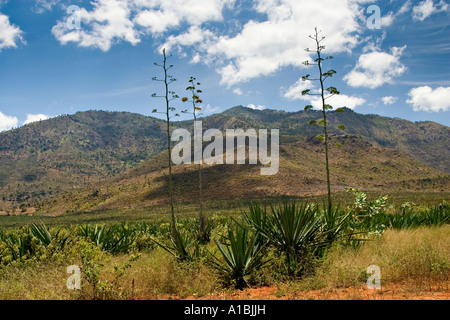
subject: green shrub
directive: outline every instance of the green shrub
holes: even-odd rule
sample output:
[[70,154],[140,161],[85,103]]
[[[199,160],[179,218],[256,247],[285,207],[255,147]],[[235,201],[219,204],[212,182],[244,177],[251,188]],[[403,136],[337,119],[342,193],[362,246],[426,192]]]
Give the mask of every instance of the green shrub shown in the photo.
[[248,227],[240,224],[236,223],[234,227],[229,228],[225,244],[222,244],[220,241],[216,240],[216,244],[223,259],[222,262],[213,255],[213,264],[227,279],[234,283],[236,288],[242,290],[247,284],[245,278],[251,275],[256,271],[261,268],[264,264],[263,258],[264,254],[263,248],[256,242],[258,234],[252,234]]
[[88,225],[83,225],[79,227],[80,235],[83,239],[90,241],[96,246],[101,247],[102,250],[115,254],[120,253],[126,253],[130,251],[133,246],[134,241],[136,237],[136,232],[125,223],[120,224],[122,225],[115,225],[108,227],[104,225],[100,226],[96,225],[95,227]]
[[301,275],[312,253],[315,253],[318,249],[326,244],[322,227],[322,218],[317,208],[304,204],[298,206],[294,203],[290,204],[286,203],[279,207],[271,207],[272,214],[268,215],[266,211],[260,209],[254,204],[250,214],[243,212],[245,220],[250,222],[255,229],[268,239],[269,243],[276,248],[279,252],[284,254],[288,274],[291,276]]
[[152,238],[152,239],[156,244],[179,260],[185,262],[192,261],[197,254],[198,254],[199,246],[198,242],[185,235],[180,232],[176,224],[175,224],[171,233],[170,242],[168,245],[166,245],[157,240]]

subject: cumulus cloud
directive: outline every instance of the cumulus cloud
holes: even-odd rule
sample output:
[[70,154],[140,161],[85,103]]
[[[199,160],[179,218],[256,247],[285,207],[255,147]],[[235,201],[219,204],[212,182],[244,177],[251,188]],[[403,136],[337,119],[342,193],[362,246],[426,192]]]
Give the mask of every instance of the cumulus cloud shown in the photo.
[[403,75],[407,69],[405,65],[400,62],[400,59],[406,47],[393,47],[390,53],[375,51],[361,55],[354,69],[343,78],[349,86],[356,87],[365,87],[373,89],[377,88],[387,83],[392,83],[394,78]]
[[180,27],[185,22],[193,27],[185,35],[169,38],[167,45],[175,44],[190,45],[203,39],[202,30],[198,27],[206,21],[219,21],[223,20],[222,11],[225,6],[231,5],[236,0],[173,0],[169,1],[161,0],[92,0],[93,9],[89,11],[82,7],[78,13],[81,24],[81,29],[72,29],[68,23],[73,17],[69,15],[66,19],[60,21],[52,28],[52,32],[58,41],[64,45],[71,41],[81,47],[92,47],[107,51],[116,43],[124,41],[134,45],[140,42],[142,37],[147,34],[156,36],[176,27]]
[[257,105],[252,104],[248,104],[250,105],[247,105],[247,107],[254,110],[258,110],[261,111],[266,109],[266,107],[261,105],[255,106]]
[[[290,87],[283,95],[286,98],[292,100],[302,100],[312,105],[314,109],[318,110],[322,110],[322,101],[320,97],[307,95],[302,95],[302,91],[309,89],[311,94],[320,94],[319,90],[313,86],[311,82],[307,81],[303,81],[300,79]],[[353,110],[357,107],[365,104],[366,100],[362,98],[349,96],[344,94],[335,95],[327,99],[327,104],[333,105],[334,109],[345,107]]]
[[[210,60],[219,61],[225,61],[224,65],[218,70],[222,77],[222,83],[229,86],[247,81],[254,78],[271,74],[283,67],[289,66],[302,67],[302,62],[308,59],[309,55],[304,49],[313,45],[308,37],[313,31],[310,26],[321,25],[322,34],[327,36],[327,53],[332,53],[348,51],[358,43],[358,37],[359,25],[357,21],[358,11],[357,1],[344,0],[340,1],[326,0],[319,0],[314,2],[294,0],[280,0],[276,1],[264,0],[257,0],[254,5],[256,11],[267,16],[267,20],[261,21],[250,21],[244,25],[241,32],[232,37],[225,35],[219,36],[216,42],[208,45],[205,54]],[[328,10],[333,6],[333,11]]]
[[59,4],[60,0],[36,0],[35,7],[36,5],[36,13],[41,14],[48,11],[51,11],[55,5]]
[[[353,110],[359,106],[363,105],[367,102],[365,99],[358,97],[354,97],[342,94],[333,96],[329,99],[328,99],[326,103],[331,105],[334,109],[341,108],[345,107]],[[313,109],[318,110],[322,110],[322,99],[315,97],[310,97],[307,99],[306,97],[304,100],[309,102],[313,107]]]
[[448,11],[449,8],[447,4],[442,0],[438,3],[435,6],[435,2],[432,1],[434,0],[425,0],[421,2],[418,5],[413,7],[413,13],[412,11],[413,20],[418,21],[423,21],[427,18],[433,14],[440,12]]
[[[326,103],[331,105],[334,109],[341,108],[345,107],[353,110],[357,107],[365,104],[366,100],[362,98],[349,96],[342,94],[340,95],[335,95],[328,99]],[[311,104],[315,110],[322,110],[322,101],[320,98],[314,97],[309,96],[304,98],[306,102]]]
[[381,27],[388,27],[392,25],[393,25],[394,21],[396,17],[394,13],[392,12],[390,12],[390,13],[381,17]]
[[26,118],[27,117],[23,124],[26,125],[30,123],[35,122],[41,121],[49,119],[49,116],[48,116],[44,114],[26,114]]
[[409,95],[410,99],[406,101],[406,102],[412,105],[414,111],[439,112],[442,111],[446,111],[450,110],[450,87],[439,87],[433,90],[430,86],[422,86],[410,90]]
[[[187,32],[180,34],[176,36],[172,35],[168,37],[165,43],[160,46],[160,50],[164,48],[169,51],[175,46],[180,52],[183,46],[192,46],[199,43],[203,44],[213,41],[215,35],[209,30],[205,30],[198,26],[193,26],[189,28]],[[198,55],[192,59],[193,64],[199,62],[201,57]]]
[[[336,95],[327,100],[327,103],[333,106],[335,108],[334,109],[346,107],[352,110],[353,110],[359,106],[365,105],[366,101],[364,98],[350,96],[343,94],[340,95]],[[311,103],[313,105],[315,109],[322,109],[321,100],[317,99]]]
[[[363,28],[360,24],[363,14],[362,5],[366,5],[369,0],[317,0],[313,2],[306,0],[254,0],[252,9],[259,14],[259,20],[251,20],[237,27],[233,24],[232,31],[223,28],[219,31],[210,26],[208,22],[224,21],[224,10],[233,7],[237,0],[126,0],[95,0],[91,11],[82,9],[80,13],[82,26],[81,30],[70,30],[67,26],[67,19],[59,22],[53,29],[53,34],[62,44],[73,43],[83,47],[95,47],[107,52],[116,42],[124,41],[136,45],[146,34],[159,39],[164,39],[164,32],[185,29],[180,33],[166,37],[163,47],[180,50],[184,48],[192,50],[192,63],[200,63],[213,64],[222,78],[220,83],[229,86],[248,81],[257,77],[271,74],[286,66],[303,67],[302,62],[309,58],[304,49],[313,45],[308,37],[313,31],[312,26],[319,26],[327,37],[327,53],[348,52],[357,45]],[[392,19],[386,16],[383,23],[387,25],[392,23]],[[225,21],[229,26],[232,21]]]
[[169,1],[165,0],[137,0],[131,1],[129,0],[130,6],[138,12],[134,20],[136,24],[142,27],[149,33],[161,33],[166,31],[171,28],[180,26],[183,21],[193,26],[199,26],[208,21],[223,21],[222,11],[227,6],[231,6],[236,0],[173,0]]
[[9,17],[1,13],[0,14],[0,52],[6,48],[15,48],[20,42],[24,43],[23,36],[23,31],[18,27],[10,23]]
[[[19,122],[17,117],[11,116],[6,115],[1,112],[0,113],[0,132],[2,131],[9,130],[11,129],[19,126]],[[43,114],[26,114],[26,119],[23,123],[23,125],[26,125],[35,122],[48,119],[51,118],[47,115]]]
[[312,87],[311,82],[307,81],[302,81],[301,77],[297,82],[296,82],[285,92],[283,94],[284,97],[290,100],[305,100],[305,96],[301,95],[303,91],[308,89],[310,90],[314,90]]
[[239,95],[243,95],[243,93],[241,89],[239,88],[235,88],[233,91],[234,94]]
[[391,96],[387,96],[382,98],[381,99],[385,106],[386,105],[391,105],[397,102],[398,98],[396,97]]
[[63,21],[59,21],[52,29],[53,34],[63,45],[72,42],[76,43],[81,47],[91,47],[98,48],[103,51],[108,51],[112,45],[119,41],[125,41],[135,45],[140,42],[139,34],[131,20],[131,9],[128,1],[112,0],[99,0],[92,2],[94,7],[92,11],[88,11],[84,8],[81,8],[76,17],[79,18],[82,26],[81,29],[71,28],[69,23],[74,17],[73,15]]
[[397,14],[399,15],[404,14],[410,11],[412,6],[412,4],[411,0],[409,0],[405,2],[400,9]]
[[204,109],[203,108],[203,113],[206,114],[211,114],[216,112],[220,110],[220,107],[213,107],[209,104],[208,103]]
[[[395,20],[400,16],[407,13],[411,11],[412,5],[412,4],[411,0],[407,0],[403,4],[397,12],[392,12],[392,11],[387,14],[383,15],[381,18],[381,27],[389,27],[393,25]],[[389,2],[392,3],[392,0]]]
[[18,120],[16,117],[8,116],[0,112],[0,132],[2,131],[9,130],[13,128],[18,126]]

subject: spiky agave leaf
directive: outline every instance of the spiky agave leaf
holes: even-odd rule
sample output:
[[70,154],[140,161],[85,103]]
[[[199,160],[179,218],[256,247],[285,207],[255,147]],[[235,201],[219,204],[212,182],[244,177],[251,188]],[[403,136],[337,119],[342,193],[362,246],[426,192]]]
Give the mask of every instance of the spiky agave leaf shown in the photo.
[[236,223],[234,227],[230,227],[228,230],[227,244],[223,244],[218,240],[216,238],[216,244],[223,259],[223,261],[221,261],[214,256],[213,265],[221,272],[227,276],[230,280],[235,281],[237,289],[243,289],[246,285],[245,277],[262,267],[266,263],[263,259],[263,247],[258,244],[257,241],[258,233],[251,234],[249,228],[237,223]]
[[52,241],[52,237],[46,225],[41,221],[38,224],[34,223],[32,224],[30,229],[33,236],[37,238],[44,247],[47,247]]
[[176,224],[172,228],[170,241],[170,245],[166,245],[160,242],[153,238],[149,238],[163,249],[180,261],[192,261],[194,256],[189,250],[192,245],[191,240],[186,236],[182,235],[178,228]]

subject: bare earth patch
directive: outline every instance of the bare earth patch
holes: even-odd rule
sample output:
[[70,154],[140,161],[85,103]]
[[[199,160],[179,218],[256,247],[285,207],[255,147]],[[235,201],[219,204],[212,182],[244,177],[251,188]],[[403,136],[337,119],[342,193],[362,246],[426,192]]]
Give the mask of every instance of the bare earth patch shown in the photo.
[[[287,286],[273,287],[250,288],[242,291],[226,291],[202,297],[198,297],[190,296],[181,300],[450,300],[450,281],[438,283],[430,283],[426,282],[420,283],[396,283],[385,285],[379,290],[369,289],[365,286],[361,286],[356,288],[343,288],[325,289],[306,291],[289,288]],[[159,300],[180,300],[180,297],[167,295],[157,298]],[[155,297],[142,297],[138,300],[148,300],[157,299]]]

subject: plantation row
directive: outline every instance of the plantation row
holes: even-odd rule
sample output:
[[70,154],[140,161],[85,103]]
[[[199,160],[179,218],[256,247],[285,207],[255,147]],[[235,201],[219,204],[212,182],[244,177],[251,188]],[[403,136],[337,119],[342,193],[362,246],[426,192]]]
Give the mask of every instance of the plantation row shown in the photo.
[[[202,260],[219,272],[227,283],[241,289],[246,286],[246,279],[256,271],[264,267],[274,257],[281,257],[283,269],[280,273],[292,278],[299,277],[312,271],[316,262],[320,260],[333,243],[339,242],[343,245],[356,248],[374,236],[381,235],[387,228],[400,229],[415,228],[421,226],[441,226],[450,222],[450,206],[444,202],[425,211],[417,212],[406,206],[402,208],[402,212],[394,214],[385,214],[384,208],[387,197],[382,197],[368,204],[364,193],[354,190],[355,200],[353,205],[345,209],[335,208],[331,210],[315,205],[288,203],[275,207],[262,207],[257,204],[251,204],[239,220],[223,217],[211,217],[208,221],[207,231],[209,241],[204,242],[204,235],[199,234],[196,219],[186,219],[174,229],[170,223],[126,223],[111,226],[87,225],[57,228],[49,228],[41,222],[18,230],[0,232],[0,265],[2,269],[9,265],[18,266],[39,261],[81,261],[81,269],[84,275],[94,287],[98,277],[92,276],[99,272],[93,261],[95,249],[107,255],[129,254],[150,251],[160,247],[172,254],[181,263],[188,263]],[[132,255],[130,263],[138,257]],[[123,272],[131,265],[127,264]]]

